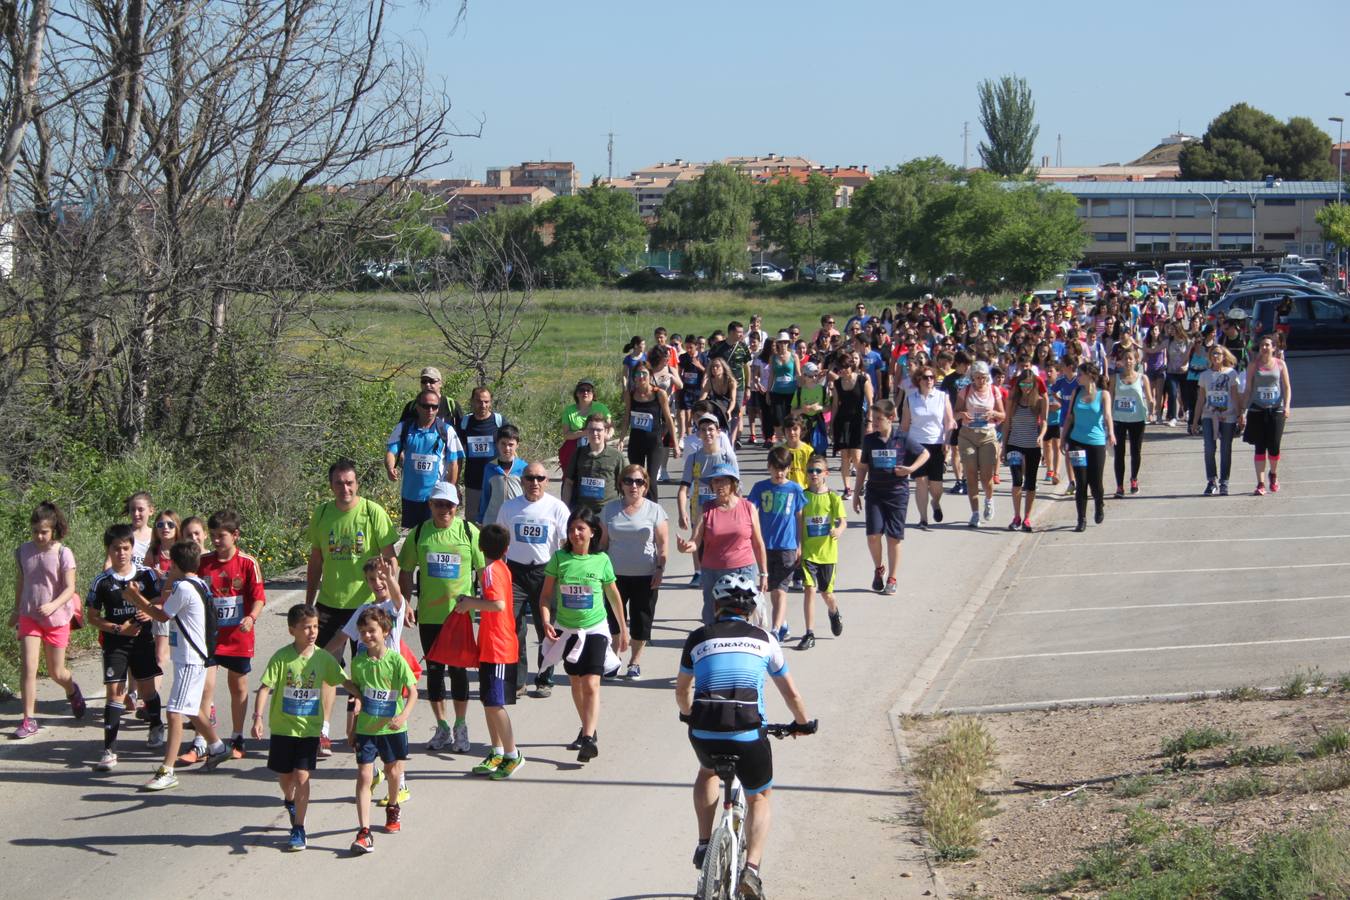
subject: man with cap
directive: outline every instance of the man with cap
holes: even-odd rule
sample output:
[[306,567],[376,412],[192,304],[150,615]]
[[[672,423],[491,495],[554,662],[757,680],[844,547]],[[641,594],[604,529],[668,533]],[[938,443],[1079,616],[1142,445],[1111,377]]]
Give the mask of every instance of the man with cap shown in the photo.
[[463,508],[466,516],[476,521],[486,466],[495,457],[497,432],[506,422],[502,415],[493,411],[493,397],[490,389],[481,385],[474,388],[471,397],[472,411],[457,420],[456,427],[465,455],[463,470],[465,491]]
[[[548,475],[543,463],[533,462],[527,466],[521,478],[522,494],[503,502],[495,522],[510,531],[511,541],[505,557],[511,574],[518,643],[520,650],[515,683],[519,692],[527,684],[528,670],[525,619],[527,609],[533,620],[537,640],[542,647],[544,634],[540,608],[540,592],[544,581],[546,564],[554,553],[566,543],[569,511],[566,505],[546,491]],[[547,697],[551,694],[553,668],[537,672],[534,682],[536,697]]]
[[[711,485],[703,480],[703,472],[718,464],[738,467],[737,458],[730,443],[722,431],[720,418],[710,408],[697,414],[695,422],[698,443],[696,448],[688,448],[685,458],[684,468],[677,496],[678,522],[680,529],[689,530],[698,519],[703,503],[715,499]],[[690,584],[699,584],[700,561],[697,554],[694,558],[694,574]],[[697,484],[699,489],[691,496],[691,488]]]
[[406,529],[415,527],[430,518],[430,509],[427,501],[433,487],[440,481],[456,482],[464,453],[457,434],[446,421],[438,417],[442,398],[433,390],[427,387],[416,397],[416,417],[413,421],[402,420],[396,426],[388,441],[385,463],[386,472],[391,481],[399,480],[399,469],[402,468],[402,507],[401,526]]

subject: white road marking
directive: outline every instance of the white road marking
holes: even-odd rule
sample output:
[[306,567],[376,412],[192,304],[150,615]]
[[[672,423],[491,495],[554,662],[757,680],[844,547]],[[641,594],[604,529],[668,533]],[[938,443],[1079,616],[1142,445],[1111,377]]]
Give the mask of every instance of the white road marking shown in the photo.
[[[1251,538],[1179,539],[1163,539],[1161,542],[1168,545],[1183,544],[1231,543],[1244,542],[1302,541],[1338,539],[1350,539],[1350,534],[1335,534],[1333,535],[1296,536],[1267,536]],[[1157,540],[1147,541],[1107,541],[1085,542],[1068,539],[1047,545],[1048,548],[1056,549],[1065,548],[1082,548],[1141,545],[1152,545],[1161,543]]]
[[[1152,521],[1197,520],[1216,520],[1245,519],[1251,518],[1250,513],[1234,513],[1225,515],[1163,516],[1133,516],[1126,518],[1116,516],[1107,520],[1103,525],[1126,525],[1137,522]],[[1262,521],[1275,518],[1325,517],[1334,516],[1350,516],[1350,510],[1333,512],[1291,513],[1273,513],[1263,512],[1261,516]]]
[[1170,575],[1180,574],[1227,573],[1246,571],[1267,571],[1277,568],[1281,570],[1315,568],[1342,567],[1350,566],[1350,561],[1339,563],[1293,564],[1239,567],[1147,570],[1128,570],[1108,572],[1077,572],[1038,574],[1021,576],[1024,580],[1039,579],[1112,576],[1163,574]]
[[1261,641],[1233,642],[1209,644],[1174,645],[1139,648],[1122,648],[1025,654],[991,657],[973,658],[971,662],[989,662],[1044,658],[1053,658],[1079,656],[1108,655],[1213,649],[1307,643],[1350,641],[1350,635],[1318,637],[1275,639]]
[[1066,608],[1062,609],[1043,609],[1014,611],[998,614],[1002,616],[1011,616],[1134,610],[1147,609],[1177,608],[1274,603],[1289,603],[1331,600],[1350,599],[1350,595],[1336,595],[1238,600],[1204,601],[1189,603],[1168,603]]

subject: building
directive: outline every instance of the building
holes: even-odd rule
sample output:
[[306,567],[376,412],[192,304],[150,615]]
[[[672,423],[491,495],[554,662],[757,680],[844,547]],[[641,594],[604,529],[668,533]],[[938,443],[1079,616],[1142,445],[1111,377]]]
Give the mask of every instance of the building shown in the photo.
[[552,161],[527,162],[515,166],[491,168],[487,170],[486,185],[492,187],[545,187],[556,196],[568,196],[578,193],[579,183],[576,167],[572,162]]
[[1333,142],[1331,152],[1330,158],[1333,168],[1337,167],[1341,168],[1343,182],[1346,178],[1350,178],[1350,141],[1339,143]]
[[489,214],[499,209],[523,206],[534,208],[556,196],[550,188],[521,186],[496,187],[484,185],[472,185],[454,189],[439,195],[445,204],[444,210],[431,218],[431,225],[444,233],[452,233],[456,227]]
[[1042,165],[1035,173],[1035,180],[1039,182],[1083,181],[1148,181],[1175,180],[1180,177],[1180,154],[1185,145],[1199,139],[1182,133],[1175,133],[1165,137],[1155,146],[1137,159],[1127,163],[1112,163],[1095,166],[1049,166],[1049,156],[1042,157]]
[[1087,252],[1089,259],[1184,258],[1189,254],[1278,257],[1292,252],[1307,257],[1325,257],[1327,247],[1314,216],[1322,207],[1336,200],[1337,182],[1285,182],[1270,180],[1245,182],[1058,182],[1050,186],[1074,195],[1089,242]]

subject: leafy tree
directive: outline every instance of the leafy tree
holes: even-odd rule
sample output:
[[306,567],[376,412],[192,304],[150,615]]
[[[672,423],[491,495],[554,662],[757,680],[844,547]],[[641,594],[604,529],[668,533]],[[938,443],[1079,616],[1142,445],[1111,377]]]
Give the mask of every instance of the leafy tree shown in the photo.
[[1339,248],[1345,248],[1350,247],[1350,205],[1326,205],[1316,213],[1315,219],[1322,228],[1324,239],[1333,243]]
[[636,201],[631,195],[606,185],[594,184],[574,195],[555,198],[535,211],[535,222],[552,225],[552,242],[543,250],[541,264],[555,285],[589,285],[614,276],[623,266],[632,262],[645,247],[647,232],[638,213]]
[[1035,105],[1025,79],[1011,75],[1004,75],[996,83],[986,78],[977,88],[980,106],[979,118],[989,141],[981,143],[978,148],[985,168],[993,173],[1007,177],[1022,175],[1030,168],[1039,127],[1035,123]]
[[691,183],[678,185],[668,192],[658,215],[652,234],[653,246],[685,250],[689,267],[704,270],[711,280],[719,280],[728,272],[746,264],[754,203],[754,185],[747,177],[730,166],[718,164],[708,167],[702,176]]
[[849,208],[835,208],[826,211],[820,218],[820,252],[823,257],[833,260],[856,271],[862,269],[869,261],[870,249],[867,236],[856,221]]
[[959,171],[935,156],[911,160],[894,169],[885,170],[855,193],[849,213],[849,221],[880,264],[883,278],[890,278],[896,269],[910,270],[909,257],[911,250],[922,237],[919,227],[919,220],[925,206],[938,191],[957,177]]
[[822,236],[820,225],[821,216],[833,209],[836,190],[835,183],[827,176],[816,172],[810,174],[804,182],[791,178],[782,178],[759,187],[755,199],[755,215],[762,239],[783,249],[793,267],[798,267],[805,258],[815,259],[819,255]]
[[1268,175],[1290,180],[1325,180],[1334,177],[1334,167],[1330,161],[1331,138],[1306,117],[1294,117],[1284,124],[1270,114],[1239,102],[1222,113],[1211,122],[1201,141],[1189,143],[1183,148],[1180,158],[1182,180],[1259,180]]
[[534,210],[523,206],[500,208],[456,228],[449,253],[451,270],[457,277],[486,290],[496,290],[505,285],[518,284],[526,277],[533,278],[543,256],[543,247],[534,218]]

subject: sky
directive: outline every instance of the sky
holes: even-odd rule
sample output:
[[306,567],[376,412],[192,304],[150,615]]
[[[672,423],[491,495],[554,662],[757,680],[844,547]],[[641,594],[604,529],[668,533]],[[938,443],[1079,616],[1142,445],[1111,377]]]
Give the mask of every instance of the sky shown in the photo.
[[875,169],[931,154],[962,165],[964,124],[970,123],[969,164],[979,165],[978,82],[1011,73],[1025,78],[1034,96],[1040,130],[1034,154],[1055,164],[1057,135],[1066,167],[1131,161],[1177,130],[1199,137],[1217,113],[1244,101],[1281,119],[1305,115],[1338,139],[1331,116],[1350,118],[1350,71],[1343,48],[1350,35],[1350,1],[1308,0],[1290,8],[1244,0],[1144,0],[1109,4],[1045,0],[1032,4],[970,0],[958,3],[869,0],[757,3],[740,0],[665,2],[589,0],[469,0],[466,18],[455,26],[455,0],[406,1],[391,23],[395,33],[416,50],[452,100],[457,129],[482,135],[452,142],[453,159],[431,174],[483,179],[487,167],[544,159],[575,161],[583,183],[606,174],[608,133],[614,132],[614,174],[677,158],[702,161],[743,154],[803,155],[825,165],[868,165]]

